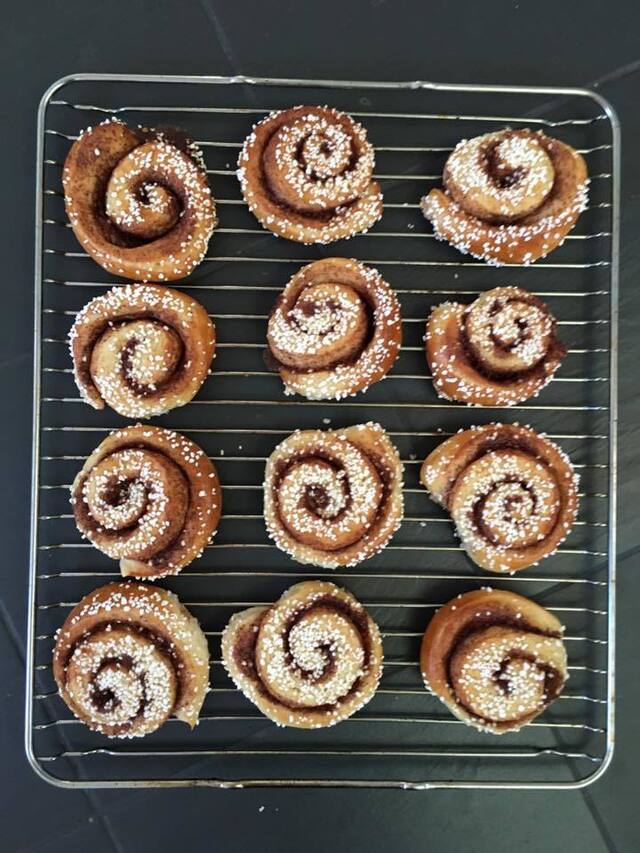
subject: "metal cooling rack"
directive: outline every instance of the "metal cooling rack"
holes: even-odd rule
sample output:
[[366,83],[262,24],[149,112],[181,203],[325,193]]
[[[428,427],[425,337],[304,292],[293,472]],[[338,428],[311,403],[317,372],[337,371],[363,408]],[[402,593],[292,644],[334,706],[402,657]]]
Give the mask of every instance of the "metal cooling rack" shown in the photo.
[[[473,787],[581,787],[598,777],[609,763],[613,743],[615,476],[619,130],[612,108],[598,95],[582,90],[260,79],[77,75],[56,82],[43,97],[39,113],[36,218],[34,455],[29,648],[27,677],[26,750],[33,768],[49,782],[68,787],[127,785]],[[114,742],[90,732],[73,718],[55,692],[50,663],[54,632],[79,597],[117,576],[116,565],[80,539],[69,511],[67,487],[85,457],[109,430],[125,423],[114,412],[95,412],[79,401],[64,340],[77,310],[114,281],[81,251],[65,219],[60,170],[70,143],[81,129],[114,113],[131,123],[180,124],[202,145],[221,220],[204,263],[180,286],[198,298],[216,319],[219,342],[214,371],[193,403],[155,422],[190,435],[216,462],[224,488],[223,518],[216,539],[200,560],[166,583],[198,617],[211,643],[211,685],[199,727],[193,732],[175,720],[142,741]],[[290,584],[308,577],[327,577],[353,590],[382,628],[386,661],[382,687],[364,711],[333,729],[305,732],[276,728],[236,691],[220,664],[219,636],[231,613],[248,605],[273,602]],[[580,518],[557,555],[513,578],[489,575],[476,568],[459,548],[449,518],[432,503],[418,483],[418,464],[443,437],[462,427],[497,420],[524,422],[546,432],[570,453],[582,477]],[[492,268],[436,242],[418,208],[419,197],[439,180],[447,153],[458,140],[507,125],[542,127],[585,152],[592,180],[590,205],[563,246],[533,267]],[[399,447],[406,466],[406,519],[385,552],[354,569],[330,572],[296,565],[267,541],[260,510],[263,463],[275,444],[296,428],[343,426],[369,419],[381,421]],[[560,615],[566,625],[571,677],[565,694],[543,716],[520,732],[496,738],[462,726],[422,687],[418,665],[419,640],[432,611],[455,594],[490,583],[526,594]],[[238,149],[252,124],[272,108],[327,102],[356,116],[366,127],[377,152],[377,169],[385,197],[385,215],[370,233],[330,247],[304,247],[263,232],[242,201],[234,172]],[[363,395],[336,403],[312,403],[284,397],[279,379],[266,371],[262,361],[266,316],[278,292],[301,263],[334,254],[352,256],[379,268],[400,296],[406,345],[390,376]],[[437,399],[428,377],[421,339],[429,308],[448,297],[468,301],[486,288],[514,283],[543,296],[557,316],[570,351],[555,381],[537,398],[513,409],[473,409]]]

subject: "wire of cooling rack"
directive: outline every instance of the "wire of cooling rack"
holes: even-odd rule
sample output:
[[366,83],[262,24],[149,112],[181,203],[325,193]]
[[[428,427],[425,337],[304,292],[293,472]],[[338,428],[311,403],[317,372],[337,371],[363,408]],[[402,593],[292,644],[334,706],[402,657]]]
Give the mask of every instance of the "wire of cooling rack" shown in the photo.
[[[44,97],[39,114],[36,279],[33,512],[26,722],[27,756],[38,773],[52,783],[69,787],[129,785],[468,787],[577,787],[597,778],[610,760],[613,740],[615,476],[619,133],[616,118],[600,97],[583,91],[413,84],[92,75],[78,75],[55,84]],[[211,647],[211,686],[198,729],[191,733],[175,719],[134,747],[92,734],[68,712],[54,688],[50,662],[55,630],[80,596],[118,576],[114,563],[80,540],[68,507],[68,486],[81,463],[105,433],[123,423],[113,412],[93,412],[77,398],[65,340],[74,316],[86,301],[115,283],[78,248],[64,215],[59,171],[69,145],[82,128],[113,113],[135,123],[179,121],[202,145],[221,220],[202,266],[180,284],[201,300],[217,324],[219,357],[194,403],[158,421],[193,437],[218,466],[225,506],[218,535],[201,559],[167,583],[200,620]],[[354,569],[328,575],[351,589],[380,623],[385,649],[385,676],[369,706],[335,729],[303,733],[275,728],[236,691],[220,665],[220,631],[235,609],[272,601],[295,580],[327,575],[293,563],[267,540],[262,519],[261,494],[264,462],[275,444],[296,428],[342,426],[368,419],[380,420],[398,446],[405,466],[406,517],[400,532],[382,554]],[[592,179],[591,203],[563,248],[531,267],[490,268],[437,243],[418,210],[417,199],[440,178],[445,157],[460,137],[505,124],[549,128],[584,152]],[[526,421],[568,450],[581,476],[581,512],[570,538],[554,557],[518,576],[488,576],[473,567],[456,541],[450,519],[430,502],[418,482],[418,464],[439,441],[459,428],[493,420]],[[524,592],[565,621],[571,679],[562,699],[522,732],[497,738],[477,733],[455,720],[421,684],[417,662],[420,638],[431,613],[453,595],[488,583]],[[376,150],[386,216],[370,233],[328,248],[297,246],[263,232],[243,204],[232,166],[251,123],[272,108],[328,100],[364,121]],[[361,396],[333,404],[284,397],[278,378],[265,369],[261,355],[266,317],[275,297],[299,264],[330,254],[349,254],[382,270],[401,300],[405,345],[392,374]],[[473,409],[436,398],[422,353],[423,325],[432,305],[452,296],[466,302],[489,286],[519,283],[550,302],[570,351],[560,373],[538,399],[510,408]]]

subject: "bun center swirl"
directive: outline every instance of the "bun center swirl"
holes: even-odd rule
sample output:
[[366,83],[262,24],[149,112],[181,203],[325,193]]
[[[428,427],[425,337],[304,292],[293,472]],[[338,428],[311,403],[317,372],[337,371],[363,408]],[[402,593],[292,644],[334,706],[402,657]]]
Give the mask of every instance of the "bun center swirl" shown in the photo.
[[106,330],[94,346],[91,356],[91,374],[98,389],[104,398],[113,394],[113,382],[117,376],[136,394],[154,393],[171,379],[178,368],[184,349],[180,336],[170,327],[152,320],[136,320]]
[[314,446],[316,452],[326,452],[327,458],[312,455],[305,459],[293,459],[281,475],[277,490],[277,498],[280,517],[287,530],[300,542],[327,552],[346,547],[361,539],[371,526],[379,512],[384,493],[384,485],[377,470],[370,460],[357,448],[347,442],[338,443],[327,441]]
[[560,506],[559,488],[553,473],[541,462],[525,452],[514,450],[496,450],[468,465],[458,478],[449,499],[449,508],[462,539],[468,541],[479,534],[497,548],[523,548],[543,540],[555,527]]
[[272,353],[282,364],[300,369],[315,369],[346,362],[361,351],[367,338],[369,323],[367,306],[360,294],[348,285],[327,282],[311,286],[302,291],[290,310],[275,313],[269,328],[269,337]]
[[300,149],[299,161],[304,167],[307,174],[312,174],[315,178],[324,179],[339,176],[347,169],[351,162],[353,152],[350,138],[342,129],[325,123],[323,128],[317,127],[309,133],[304,140]]
[[188,484],[179,467],[169,458],[150,450],[126,449],[109,455],[91,469],[82,488],[83,501],[93,522],[95,535],[99,537],[101,549],[115,560],[125,556],[137,559],[146,559],[172,542],[183,527],[189,501]]
[[321,598],[318,604],[313,604],[287,624],[291,618],[286,609],[272,608],[262,623],[256,647],[256,663],[260,676],[273,696],[292,707],[307,707],[331,705],[350,693],[363,673],[366,655],[362,636],[350,613],[337,608],[330,600],[323,604]]
[[138,284],[115,288],[91,301],[78,313],[70,334],[70,340],[76,382],[84,399],[96,408],[103,408],[106,403],[126,417],[148,417],[161,414],[192,399],[207,375],[215,350],[215,329],[205,309],[189,296],[162,286]]
[[546,356],[555,340],[553,320],[544,306],[526,298],[527,294],[523,294],[514,289],[502,289],[484,294],[474,301],[467,311],[465,318],[466,342],[476,360],[485,371],[496,374],[510,374],[532,369]]
[[173,156],[173,147],[160,142],[142,144],[119,161],[112,172],[107,185],[105,204],[107,216],[124,232],[136,238],[147,240],[156,239],[169,231],[178,222],[182,208],[180,196],[184,194],[166,168],[167,160]]
[[271,191],[284,203],[301,211],[316,212],[350,202],[365,190],[371,179],[374,163],[373,150],[355,125],[341,124],[334,115],[309,113],[276,129],[266,147],[264,154],[264,168]]
[[155,729],[169,717],[176,702],[178,687],[174,665],[154,639],[127,626],[114,625],[94,632],[77,643],[68,662],[66,676],[66,689],[73,697],[77,712],[91,719],[96,727],[128,727],[140,721],[136,727],[139,734]]
[[564,669],[566,657],[561,639],[497,625],[472,633],[454,649],[449,664],[450,682],[458,702],[476,716],[490,722],[512,722],[539,712],[557,695],[557,674]]
[[447,162],[444,177],[445,185],[455,200],[474,215],[484,220],[504,223],[517,220],[537,209],[545,200],[553,188],[555,173],[553,162],[535,135],[522,135],[508,130],[463,141],[454,150]]

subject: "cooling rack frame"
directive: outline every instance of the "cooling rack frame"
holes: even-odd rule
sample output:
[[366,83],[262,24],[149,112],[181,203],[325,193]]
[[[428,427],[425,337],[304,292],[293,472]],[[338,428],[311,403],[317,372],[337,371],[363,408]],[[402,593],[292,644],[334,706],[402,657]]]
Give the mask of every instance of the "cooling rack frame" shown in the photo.
[[[36,183],[34,333],[34,359],[32,511],[28,604],[29,610],[26,675],[25,745],[27,757],[35,772],[46,781],[64,788],[206,786],[233,788],[249,786],[294,787],[399,788],[421,790],[436,788],[546,788],[563,789],[584,787],[599,778],[609,765],[613,753],[615,704],[615,626],[617,359],[618,336],[617,322],[620,213],[620,124],[612,106],[599,94],[585,89],[444,84],[421,81],[393,82],[315,80],[247,77],[154,76],[150,75],[73,74],[56,81],[43,95],[38,113]],[[51,725],[34,722],[34,703],[38,697],[36,682],[39,668],[37,651],[38,633],[39,548],[39,512],[42,481],[41,436],[43,395],[42,350],[43,271],[45,214],[45,143],[47,112],[54,95],[69,84],[78,83],[139,83],[156,87],[163,84],[210,86],[212,92],[219,86],[237,86],[257,90],[261,87],[283,87],[295,102],[295,90],[310,87],[325,92],[351,90],[423,91],[458,94],[534,95],[546,99],[589,99],[601,109],[600,117],[610,124],[611,136],[611,164],[611,173],[601,176],[610,180],[610,251],[606,260],[581,266],[607,265],[609,272],[608,436],[606,563],[606,639],[594,641],[606,644],[605,698],[592,701],[606,703],[603,748],[594,771],[566,781],[529,781],[519,778],[488,780],[449,778],[418,780],[411,778],[306,778],[292,773],[288,778],[249,777],[235,778],[187,778],[158,775],[152,779],[130,778],[64,778],[48,771],[46,758],[39,756],[33,742],[37,731]],[[476,117],[461,111],[455,115],[423,115],[423,119],[474,120],[496,120],[493,116]],[[478,752],[461,750],[447,752],[458,762],[478,757]],[[572,122],[537,119],[544,125],[561,126]],[[111,747],[107,744],[91,751],[109,755]],[[292,582],[307,573],[304,567],[291,575]],[[574,759],[569,750],[559,754],[569,763]],[[500,756],[500,749],[492,742],[492,756]],[[470,586],[483,579],[469,575]],[[246,109],[240,111],[259,114],[263,109]],[[407,119],[418,117],[409,113],[396,116]],[[287,241],[279,241],[286,256]],[[307,576],[325,576],[320,570]],[[402,175],[381,176],[399,179]],[[350,576],[359,577],[357,568]],[[221,257],[220,262],[234,259]],[[527,122],[538,120],[528,116]],[[457,259],[451,266],[459,266]]]

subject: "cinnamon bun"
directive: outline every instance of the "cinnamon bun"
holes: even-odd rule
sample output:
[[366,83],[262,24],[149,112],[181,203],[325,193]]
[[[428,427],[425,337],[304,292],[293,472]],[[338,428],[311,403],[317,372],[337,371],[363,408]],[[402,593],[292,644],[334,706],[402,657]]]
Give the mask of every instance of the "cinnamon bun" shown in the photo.
[[161,428],[138,424],[111,433],[88,458],[72,484],[71,499],[75,520],[80,533],[111,558],[119,560],[122,576],[161,577],[177,573],[201,554],[216,529],[221,514],[221,490],[216,470],[208,458],[196,444],[177,433]]
[[425,632],[421,646],[420,663],[425,685],[442,700],[456,717],[482,731],[498,734],[518,730],[542,713],[561,693],[568,677],[566,651],[562,639],[564,627],[551,613],[531,600],[511,592],[481,589],[458,596],[436,612]]
[[331,726],[349,717],[370,700],[374,694],[382,674],[383,652],[379,628],[352,594],[330,583],[310,580],[293,586],[272,606],[251,608],[235,614],[223,632],[222,641],[223,663],[236,686],[269,718],[279,725],[307,729]]
[[399,304],[393,291],[376,270],[349,259],[328,258],[303,266],[292,278],[278,299],[269,319],[267,335],[269,362],[277,367],[288,394],[298,393],[312,400],[339,399],[365,389],[385,376],[397,358],[403,338]]
[[189,402],[197,393],[208,373],[215,350],[215,328],[206,311],[196,300],[185,294],[160,285],[134,284],[115,288],[91,301],[78,313],[70,334],[70,347],[73,360],[75,380],[83,399],[96,409],[103,409],[106,404],[125,417],[133,418],[158,416]]
[[421,206],[425,217],[432,222],[436,238],[448,242],[460,251],[494,264],[529,264],[545,256],[563,242],[587,204],[588,176],[584,158],[572,147],[539,131],[506,129],[460,142],[448,159],[443,174],[444,189],[433,189],[422,199]]
[[427,323],[425,340],[427,357],[436,391],[442,397],[482,406],[512,406],[538,394],[552,379],[567,350],[557,337],[555,319],[541,300],[518,287],[500,287],[485,292],[468,306],[453,302],[443,303],[433,309]]
[[403,511],[402,482],[403,469],[398,453],[384,430],[378,424],[369,423],[332,431],[309,430],[295,432],[276,447],[267,462],[265,476],[265,519],[268,533],[278,547],[299,562],[330,568],[356,565],[384,548],[401,523]]
[[551,441],[527,427],[504,424],[490,424],[459,432],[444,442],[427,457],[421,468],[420,479],[432,498],[450,512],[462,544],[469,556],[477,565],[494,572],[515,572],[532,565],[553,553],[570,532],[578,510],[577,477],[567,456]]
[[194,728],[208,688],[209,660],[207,640],[197,621],[170,591],[138,583],[116,582],[99,588],[83,598],[73,609],[58,632],[53,657],[53,673],[61,696],[74,715],[91,729],[111,737],[126,738],[139,737],[157,730],[171,715]]
[[131,129],[118,119],[112,118],[83,132],[71,147],[64,164],[63,181],[66,211],[76,237],[90,256],[108,272],[133,280],[146,281],[178,280],[188,275],[204,258],[208,243],[217,222],[214,200],[207,182],[202,156],[196,146],[181,132],[174,129],[161,130]]
[[265,228],[280,236],[301,243],[330,243],[368,230],[382,216],[382,196],[378,184],[372,180],[374,165],[374,151],[367,138],[365,129],[346,114],[327,107],[298,106],[294,108],[272,113],[254,127],[244,144],[239,160],[238,176],[244,198],[250,209]]

